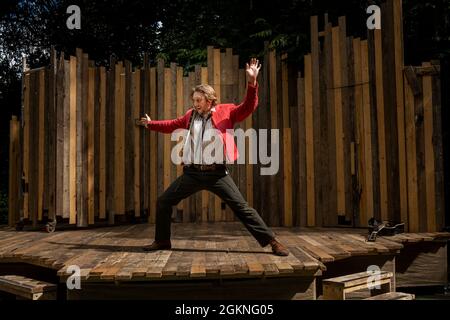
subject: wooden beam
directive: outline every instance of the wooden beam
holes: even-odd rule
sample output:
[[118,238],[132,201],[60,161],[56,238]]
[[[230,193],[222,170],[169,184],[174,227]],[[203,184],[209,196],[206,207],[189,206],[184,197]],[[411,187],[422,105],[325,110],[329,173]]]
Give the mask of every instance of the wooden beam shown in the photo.
[[[64,66],[64,86],[63,88],[64,92],[62,93],[63,97],[63,201],[62,217],[68,219],[66,218],[70,218],[70,165],[69,161],[70,153],[70,91],[71,87],[70,78],[70,61],[63,60]],[[65,59],[64,58],[63,52],[62,55],[61,59]]]
[[[149,170],[150,178],[150,188],[149,211],[149,223],[155,223],[156,213],[156,208],[158,192],[158,188],[157,184],[158,178],[158,165],[157,158],[158,142],[156,132],[152,131],[150,134],[150,166]],[[157,97],[156,74],[156,68],[152,67],[149,71],[150,101],[150,117],[153,119],[157,119]]]
[[116,65],[115,76],[115,95],[114,93],[115,115],[114,150],[115,155],[114,166],[114,186],[115,200],[114,213],[117,215],[123,215],[125,211],[125,145],[124,147],[125,139],[125,72],[122,61]]
[[403,30],[402,0],[389,0],[388,3],[392,2],[389,7],[392,8],[393,22],[393,35],[395,72],[396,92],[397,123],[398,133],[399,164],[400,164],[400,211],[401,220],[405,222],[407,221],[407,180],[406,169],[404,165],[406,160],[405,151],[405,113],[404,90],[404,79],[403,75],[404,61],[404,53],[403,42],[404,44]]
[[372,143],[371,139],[372,135],[371,120],[370,91],[369,86],[368,44],[367,40],[363,40],[361,43],[361,61],[362,75],[361,80],[363,84],[362,87],[362,102],[363,100],[362,108],[364,128],[363,130],[364,148],[364,169],[366,173],[365,176],[365,189],[362,191],[366,193],[365,201],[366,199],[366,211],[361,213],[361,222],[364,226],[370,218],[374,216],[373,182],[373,173],[372,150]]
[[298,123],[298,149],[299,159],[298,163],[299,185],[299,203],[301,207],[297,208],[298,212],[298,225],[305,227],[307,224],[307,182],[307,178],[306,161],[307,157],[306,152],[306,135],[305,118],[306,120],[305,111],[305,82],[300,73],[299,74],[297,80],[297,89],[298,97],[297,95],[298,111],[297,119]]
[[106,90],[106,75],[104,67],[100,67],[100,81],[99,88],[100,86],[99,100],[100,98],[99,105],[100,109],[99,120],[99,129],[100,133],[99,142],[99,219],[106,219],[106,154]]
[[343,116],[342,85],[341,53],[340,46],[340,27],[333,27],[332,30],[333,54],[333,71],[334,103],[335,125],[336,153],[336,181],[337,190],[337,214],[344,217],[346,212],[345,193],[344,161],[344,139]]
[[293,218],[292,195],[292,163],[291,140],[291,128],[283,128],[283,141],[284,149],[283,147],[284,175],[283,173],[284,179],[284,227],[291,227],[293,224]]
[[94,152],[95,148],[94,139],[95,139],[94,132],[94,105],[95,91],[94,93],[95,85],[95,68],[89,66],[88,73],[88,80],[87,123],[87,172],[88,188],[87,192],[88,212],[88,224],[94,224],[95,216],[95,202],[94,179],[95,179],[94,172]]
[[415,102],[413,93],[409,85],[405,85],[405,111],[406,139],[407,173],[408,181],[408,210],[409,232],[419,232],[419,209],[418,196],[417,173],[416,143],[415,120]]
[[15,226],[19,219],[19,197],[20,175],[19,169],[20,141],[19,123],[16,116],[12,116],[12,118],[10,121],[10,133],[9,156],[9,177],[8,200],[8,224],[11,228]]
[[[357,162],[358,189],[360,197],[359,200],[359,210],[360,214],[358,217],[357,226],[365,226],[365,221],[363,221],[364,216],[361,214],[366,211],[366,192],[362,192],[365,190],[365,184],[364,155],[364,141],[363,132],[364,124],[362,116],[362,107],[363,103],[362,94],[362,85],[355,85],[355,122],[356,130],[355,135]],[[354,65],[354,78],[355,84],[361,84],[362,79],[361,58],[361,42],[359,38],[353,39]]]
[[24,122],[23,129],[23,177],[25,188],[23,198],[23,218],[28,220],[29,216],[29,193],[28,189],[29,183],[29,150],[30,128],[30,73],[24,75],[24,87],[22,88],[24,97],[24,105],[23,118],[24,116],[23,124]]
[[[39,134],[38,143],[38,166],[37,170],[38,174],[37,179],[38,177],[37,204],[37,219],[42,222],[43,214],[43,208],[44,186],[44,148],[45,138],[44,134],[46,129],[44,119],[46,110],[45,105],[45,70],[41,70],[39,73],[39,94],[38,117],[38,130]],[[50,159],[51,162],[57,159]],[[54,118],[53,121],[57,121]],[[55,132],[52,136],[55,136]]]
[[310,19],[311,49],[311,70],[312,92],[313,127],[314,161],[314,190],[315,202],[314,206],[315,210],[315,226],[322,226],[326,214],[323,203],[326,193],[325,188],[326,182],[323,178],[326,173],[325,163],[323,159],[323,154],[327,151],[324,144],[324,141],[321,136],[323,117],[321,113],[320,80],[320,46],[318,36],[318,17],[313,15]]
[[320,75],[322,79],[320,86],[321,97],[320,102],[320,122],[321,146],[321,160],[324,166],[324,172],[321,176],[322,183],[327,186],[325,194],[322,198],[322,207],[324,211],[322,216],[323,222],[326,226],[332,226],[337,225],[338,221],[337,198],[337,172],[336,159],[337,155],[336,150],[336,125],[335,100],[334,78],[333,55],[333,37],[332,24],[328,22],[324,25],[325,31],[325,36],[323,44],[323,49],[320,68]]
[[383,64],[382,57],[383,53],[382,42],[382,31],[378,29],[374,31],[375,62],[376,99],[377,103],[378,147],[379,147],[379,153],[378,162],[379,160],[380,201],[381,219],[384,221],[389,219],[388,200],[388,189],[387,184],[388,182],[386,158],[386,148],[385,125],[384,119],[385,119],[384,105],[383,78]]
[[314,165],[315,167],[314,158],[314,148],[313,113],[313,107],[312,76],[312,68],[311,55],[306,55],[304,60],[305,66],[305,120],[306,132],[305,136],[306,142],[306,169],[307,191],[307,226],[316,226],[315,213],[315,186]]
[[69,224],[75,224],[77,216],[77,209],[76,205],[77,201],[77,165],[76,167],[77,159],[76,153],[77,151],[77,98],[78,94],[76,90],[80,90],[77,87],[77,58],[71,55],[70,60],[70,92],[69,115],[69,186],[69,210],[70,214],[69,219]]
[[[141,179],[140,165],[141,161],[140,142],[140,134],[141,128],[134,126],[134,144],[135,148],[134,153],[134,213],[135,217],[139,217],[141,212],[141,203],[140,199]],[[133,85],[131,89],[134,93],[134,98],[132,102],[132,107],[133,119],[140,119],[140,109],[141,99],[140,95],[141,81],[141,70],[137,68],[133,74]]]

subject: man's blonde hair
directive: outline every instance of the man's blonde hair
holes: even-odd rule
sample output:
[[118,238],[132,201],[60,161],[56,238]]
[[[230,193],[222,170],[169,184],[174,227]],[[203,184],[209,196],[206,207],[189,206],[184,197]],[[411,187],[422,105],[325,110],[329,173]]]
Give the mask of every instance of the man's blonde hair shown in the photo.
[[200,84],[193,88],[191,94],[191,99],[196,91],[197,92],[201,93],[205,96],[206,100],[208,100],[212,102],[212,106],[214,106],[216,103],[217,99],[216,94],[214,88],[207,84]]

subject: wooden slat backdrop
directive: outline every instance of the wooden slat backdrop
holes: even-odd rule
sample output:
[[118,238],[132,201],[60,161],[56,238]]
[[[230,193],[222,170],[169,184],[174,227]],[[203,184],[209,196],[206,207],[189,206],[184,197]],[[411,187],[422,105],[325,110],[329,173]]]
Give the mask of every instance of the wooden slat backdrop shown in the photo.
[[[265,49],[259,81],[259,106],[253,115],[237,125],[235,129],[279,129],[280,171],[272,176],[261,176],[260,169],[269,165],[248,165],[252,152],[260,161],[258,140],[253,141],[255,152],[247,138],[245,151],[240,151],[247,164],[232,166],[231,175],[246,199],[271,226],[334,226],[343,223],[363,228],[371,217],[406,222],[409,231],[439,231],[443,225],[444,200],[442,174],[442,146],[439,65],[429,61],[418,67],[404,67],[401,22],[401,0],[388,0],[384,5],[383,29],[372,31],[366,40],[346,35],[346,17],[340,17],[334,27],[326,14],[321,32],[317,16],[311,17],[311,53],[304,56],[304,69],[299,73],[287,54]],[[49,217],[53,209],[59,217],[81,227],[103,221],[113,224],[118,216],[155,221],[157,198],[183,170],[169,162],[173,145],[169,135],[157,134],[135,126],[134,121],[148,113],[152,119],[169,119],[181,116],[191,107],[190,92],[195,85],[208,82],[215,88],[219,103],[240,103],[245,96],[247,81],[243,62],[232,48],[221,49],[207,46],[207,66],[196,65],[191,71],[159,59],[152,67],[147,56],[142,67],[133,69],[130,62],[117,61],[112,57],[109,69],[95,65],[80,48],[67,61],[63,52],[58,58],[53,54],[54,67],[25,71],[23,84],[24,126],[19,129],[13,119],[11,123],[10,219],[17,220],[21,217],[35,225]],[[216,195],[203,191],[181,202],[174,210],[174,218],[181,222],[210,221],[234,221],[235,216]],[[23,166],[23,177],[13,173]],[[20,201],[20,210],[12,204]],[[14,159],[23,159],[16,165]]]

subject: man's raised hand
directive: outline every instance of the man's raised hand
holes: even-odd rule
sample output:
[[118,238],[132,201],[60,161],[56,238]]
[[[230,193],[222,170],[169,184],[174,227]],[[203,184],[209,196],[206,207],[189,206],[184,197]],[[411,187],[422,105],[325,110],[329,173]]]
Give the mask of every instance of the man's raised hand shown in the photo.
[[256,81],[259,71],[261,67],[261,64],[259,64],[259,60],[255,59],[257,58],[252,58],[249,63],[246,64],[246,72],[248,76],[250,82],[254,85],[256,85]]

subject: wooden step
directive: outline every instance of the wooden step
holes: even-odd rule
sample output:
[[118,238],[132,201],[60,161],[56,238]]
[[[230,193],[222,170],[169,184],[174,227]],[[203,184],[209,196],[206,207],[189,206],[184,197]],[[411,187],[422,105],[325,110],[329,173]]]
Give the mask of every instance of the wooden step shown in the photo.
[[4,275],[0,277],[0,291],[6,292],[17,296],[23,298],[31,300],[56,300],[57,285],[33,279],[22,276],[14,275]]
[[415,296],[414,294],[410,294],[399,292],[390,292],[386,293],[378,295],[364,299],[365,300],[415,300]]
[[[362,272],[339,277],[327,279],[322,281],[323,287],[323,298],[326,300],[345,300],[346,294],[363,289],[374,290],[370,286],[378,285],[380,293],[391,292],[392,288],[393,272],[381,271],[377,274],[366,272]],[[377,280],[377,284],[373,282]]]

